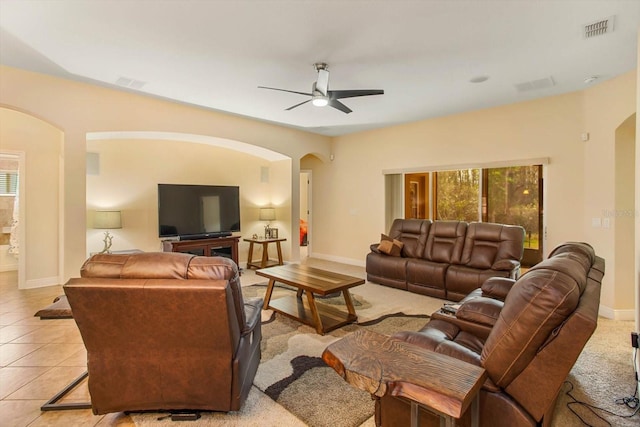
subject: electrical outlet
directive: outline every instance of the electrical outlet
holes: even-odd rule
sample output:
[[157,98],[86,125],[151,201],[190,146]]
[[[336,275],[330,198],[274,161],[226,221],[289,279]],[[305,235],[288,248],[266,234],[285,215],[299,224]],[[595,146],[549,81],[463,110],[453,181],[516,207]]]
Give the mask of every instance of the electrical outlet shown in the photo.
[[633,348],[640,348],[639,341],[639,334],[636,332],[632,332],[631,335],[631,344]]

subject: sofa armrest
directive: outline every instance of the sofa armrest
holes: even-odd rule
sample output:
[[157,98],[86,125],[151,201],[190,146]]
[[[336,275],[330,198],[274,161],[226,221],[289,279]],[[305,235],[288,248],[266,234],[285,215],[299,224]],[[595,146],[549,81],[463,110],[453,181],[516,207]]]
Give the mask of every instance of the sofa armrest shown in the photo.
[[493,277],[488,279],[482,284],[481,289],[483,297],[493,298],[502,301],[504,301],[507,295],[517,280],[514,279],[501,277]]
[[378,248],[379,244],[379,241],[378,243],[374,243],[370,245],[370,251],[376,253],[380,254],[383,252],[380,252]]
[[242,335],[246,335],[254,330],[257,324],[261,323],[261,312],[263,303],[263,299],[259,297],[251,298],[244,301],[244,307],[246,319],[246,323],[242,331]]
[[504,305],[503,302],[492,298],[482,297],[477,297],[466,302],[457,309],[455,316],[457,319],[489,326],[493,326],[497,320]]
[[504,259],[497,261],[490,267],[494,270],[503,271],[510,271],[510,277],[515,279],[518,278],[521,265],[519,261],[511,259]]

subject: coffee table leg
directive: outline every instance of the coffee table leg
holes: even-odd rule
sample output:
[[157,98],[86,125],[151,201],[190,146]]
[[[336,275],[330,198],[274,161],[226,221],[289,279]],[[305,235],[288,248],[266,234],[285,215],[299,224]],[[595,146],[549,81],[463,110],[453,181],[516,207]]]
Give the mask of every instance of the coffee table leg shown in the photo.
[[413,401],[411,401],[411,407],[410,405],[411,411],[411,427],[419,427],[419,406],[417,402]]
[[306,293],[309,305],[313,316],[316,329],[317,333],[321,335],[324,335],[323,325],[318,311],[316,305],[314,296],[312,292],[307,291]]
[[472,402],[471,408],[472,414],[472,422],[471,426],[474,427],[478,427],[479,425],[479,421],[480,393],[478,392]]
[[348,289],[344,289],[342,292],[343,294],[348,313],[357,319],[356,313],[350,293]]
[[273,290],[275,283],[275,279],[270,279],[268,285],[263,304],[263,309],[266,310],[268,309]]

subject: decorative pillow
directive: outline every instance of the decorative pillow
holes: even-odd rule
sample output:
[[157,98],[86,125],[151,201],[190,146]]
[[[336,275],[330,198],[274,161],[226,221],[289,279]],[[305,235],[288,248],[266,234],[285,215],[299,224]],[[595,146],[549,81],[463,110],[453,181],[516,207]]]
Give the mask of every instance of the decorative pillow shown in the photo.
[[378,246],[379,251],[388,255],[397,257],[401,256],[401,252],[404,245],[403,243],[384,234],[381,234],[381,240]]

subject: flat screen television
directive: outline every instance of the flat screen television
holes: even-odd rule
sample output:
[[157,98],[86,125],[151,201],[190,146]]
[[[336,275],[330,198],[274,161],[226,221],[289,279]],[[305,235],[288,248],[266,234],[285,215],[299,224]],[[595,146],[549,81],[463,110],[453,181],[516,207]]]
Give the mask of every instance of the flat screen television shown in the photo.
[[158,184],[159,238],[174,237],[179,237],[184,240],[191,239],[227,236],[236,231],[240,231],[240,203],[238,186],[202,185]]

